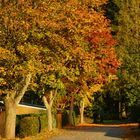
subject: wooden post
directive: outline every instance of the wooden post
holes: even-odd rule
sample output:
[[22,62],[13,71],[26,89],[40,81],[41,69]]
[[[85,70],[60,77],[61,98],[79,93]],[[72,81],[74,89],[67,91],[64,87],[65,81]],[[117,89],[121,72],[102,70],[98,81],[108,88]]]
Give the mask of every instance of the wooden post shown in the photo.
[[62,113],[58,112],[60,113],[57,113],[57,128],[60,129],[62,128]]

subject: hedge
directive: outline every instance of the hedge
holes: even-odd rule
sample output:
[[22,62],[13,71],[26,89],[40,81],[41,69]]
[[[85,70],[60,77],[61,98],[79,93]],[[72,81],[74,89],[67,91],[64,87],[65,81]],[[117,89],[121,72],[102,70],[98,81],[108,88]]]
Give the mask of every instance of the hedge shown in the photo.
[[47,114],[36,114],[32,115],[21,115],[17,116],[16,132],[17,136],[22,137],[24,137],[34,135],[40,132],[44,129],[47,128]]

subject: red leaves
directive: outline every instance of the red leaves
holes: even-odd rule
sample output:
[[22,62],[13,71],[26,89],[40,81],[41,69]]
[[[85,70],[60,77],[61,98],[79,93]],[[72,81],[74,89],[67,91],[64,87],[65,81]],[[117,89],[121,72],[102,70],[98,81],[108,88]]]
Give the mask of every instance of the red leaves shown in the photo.
[[102,46],[102,47],[107,46],[112,46],[116,44],[116,42],[112,37],[111,33],[108,31],[100,31],[102,32],[96,31],[92,31],[94,32],[91,32],[89,37],[88,38],[88,39],[92,44],[93,47]]
[[120,63],[117,58],[115,50],[116,49],[112,47],[116,44],[116,42],[113,38],[108,28],[107,26],[106,29],[107,30],[99,31],[92,31],[89,36],[88,39],[91,45],[91,50],[94,52],[95,56],[95,60],[96,62],[99,75],[97,78],[99,80],[95,80],[99,82],[96,83],[105,83],[107,82],[106,78],[107,80],[108,75],[115,75],[117,71],[118,66],[119,68]]

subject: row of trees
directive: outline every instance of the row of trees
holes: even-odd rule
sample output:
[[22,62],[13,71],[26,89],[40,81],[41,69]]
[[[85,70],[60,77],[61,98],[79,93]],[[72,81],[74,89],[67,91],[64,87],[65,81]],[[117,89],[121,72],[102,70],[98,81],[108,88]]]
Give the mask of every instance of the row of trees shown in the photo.
[[[47,0],[35,1],[37,0],[15,0],[13,1],[5,0],[0,2],[0,77],[0,93],[5,106],[5,136],[7,139],[11,139],[15,137],[16,112],[16,106],[18,105],[25,93],[29,88],[37,92],[43,100],[46,107],[49,121],[47,129],[52,130],[52,123],[51,110],[55,98],[59,98],[59,103],[61,104],[63,100],[70,100],[70,121],[71,119],[74,101],[80,102],[81,122],[83,122],[83,117],[84,105],[95,91],[99,90],[104,84],[109,82],[113,79],[116,79],[116,73],[120,63],[117,58],[115,51],[113,47],[117,42],[112,38],[111,31],[109,27],[109,20],[105,17],[101,6],[106,4],[106,0],[96,0],[98,1],[90,0],[67,0],[69,1],[55,0],[51,1]],[[62,98],[58,95],[65,95]]]
[[140,34],[140,24],[139,20],[140,6],[140,1],[138,0],[131,0],[133,1],[125,0],[110,0],[107,7],[107,15],[111,20],[112,25],[113,33],[118,42],[117,48],[117,53],[122,63],[121,67],[119,68],[118,75],[118,80],[114,82],[113,82],[106,87],[106,90],[114,99],[115,100],[119,102],[119,106],[120,118],[121,118],[125,115],[129,114],[130,110],[130,108],[138,104],[140,97],[139,92],[140,94],[140,42],[139,38]]

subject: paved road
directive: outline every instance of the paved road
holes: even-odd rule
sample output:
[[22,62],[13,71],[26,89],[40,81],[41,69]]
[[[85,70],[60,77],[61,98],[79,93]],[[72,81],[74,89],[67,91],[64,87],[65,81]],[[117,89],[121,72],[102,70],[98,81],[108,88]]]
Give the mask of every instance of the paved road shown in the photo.
[[124,131],[125,130],[119,127],[111,127],[105,126],[103,127],[86,127],[73,129],[69,129],[63,136],[56,136],[49,139],[50,140],[122,140],[123,135]]

